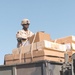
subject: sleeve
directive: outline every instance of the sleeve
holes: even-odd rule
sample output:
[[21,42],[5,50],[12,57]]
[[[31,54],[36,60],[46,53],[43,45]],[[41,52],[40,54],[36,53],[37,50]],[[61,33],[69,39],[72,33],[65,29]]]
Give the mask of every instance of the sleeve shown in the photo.
[[20,29],[16,34],[16,38],[19,39],[17,38],[21,38],[22,31]]

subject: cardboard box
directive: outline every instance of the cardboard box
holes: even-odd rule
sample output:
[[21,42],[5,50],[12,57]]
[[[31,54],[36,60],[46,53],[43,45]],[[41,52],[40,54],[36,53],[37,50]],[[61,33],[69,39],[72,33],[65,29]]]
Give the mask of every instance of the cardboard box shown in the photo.
[[10,60],[6,61],[8,60],[5,61],[5,65],[11,65],[23,63],[26,61],[23,59],[21,59],[21,61],[18,59],[14,59],[16,60]]
[[4,58],[4,61],[5,65],[9,65],[13,64],[13,55],[11,54],[6,54]]
[[60,51],[66,51],[66,49],[65,45],[60,44],[52,42],[45,40],[44,40],[40,42],[37,42],[37,48],[38,50],[45,49],[50,49]]
[[26,53],[30,51],[31,47],[30,48],[30,43],[29,45],[17,48],[12,50],[12,54],[20,54],[20,51],[22,53]]
[[5,65],[12,65],[13,64],[13,60],[5,60]]
[[32,50],[33,51],[45,49],[50,49],[58,51],[66,51],[66,49],[65,45],[60,44],[52,42],[45,40],[41,41],[36,43],[30,44],[29,45],[18,48],[15,49],[11,52],[14,54],[19,54],[20,52],[23,53],[27,53],[31,51]]
[[34,38],[35,37],[34,43],[35,42],[37,42],[45,40],[51,41],[50,35],[46,33],[42,32],[37,32],[36,35],[34,35],[31,37],[29,39],[30,44],[31,44]]
[[75,50],[75,43],[69,43],[65,44],[65,46],[67,51],[74,50]]
[[27,53],[31,51],[32,50],[37,50],[37,43],[32,43],[34,44],[29,44],[29,45],[18,48],[12,50],[12,54],[19,54],[20,52],[23,53]]
[[32,43],[34,44],[30,44],[28,45],[23,47],[22,49],[22,53],[27,53],[31,51],[31,50],[35,51],[33,50],[37,50],[37,43]]
[[[45,50],[36,51],[32,52],[33,56],[34,57],[47,56],[59,57],[64,58],[64,52],[58,51],[56,51],[44,49]],[[30,53],[25,53],[25,58],[31,58],[31,53],[29,52]]]
[[[25,53],[25,62],[27,63],[39,61],[44,60],[52,61],[57,62],[64,62],[64,52],[60,51],[56,51],[44,49],[43,50],[37,51],[32,52],[32,54],[30,53]],[[33,59],[32,60],[32,58],[33,58]]]
[[18,64],[26,62],[25,61],[25,54],[14,54],[13,57],[14,55],[13,64]]
[[12,54],[19,54],[19,48],[16,48],[12,50]]
[[68,37],[59,38],[55,40],[54,41],[54,42],[63,44],[68,43],[75,43],[75,36],[66,36]]
[[[20,54],[7,54],[5,57],[5,61],[4,59],[5,63],[5,65],[10,65],[15,64],[24,63],[24,57],[25,59],[24,54],[23,55],[22,53],[20,57]],[[19,58],[21,57],[21,59]]]
[[12,60],[14,59],[12,54],[7,54],[4,56],[4,60],[9,60],[7,61]]
[[64,62],[64,52],[60,51],[56,51],[44,49],[45,50],[35,51],[32,52],[33,56],[33,60],[31,60],[32,57],[30,51],[29,53],[17,54],[11,54],[6,56],[5,59],[5,65],[9,65],[23,63],[29,63],[38,61],[42,60],[46,60],[60,62]]
[[62,62],[63,64],[64,60],[63,58],[54,57],[42,56],[41,57],[37,57],[33,58],[33,60],[30,58],[26,58],[25,61],[27,63],[35,62],[45,60],[56,62]]

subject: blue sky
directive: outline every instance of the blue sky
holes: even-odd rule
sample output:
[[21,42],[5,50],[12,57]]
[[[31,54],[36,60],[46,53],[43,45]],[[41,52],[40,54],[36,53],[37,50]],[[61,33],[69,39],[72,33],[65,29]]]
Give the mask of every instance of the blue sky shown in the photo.
[[63,37],[71,35],[75,35],[75,0],[0,0],[0,64],[3,64],[4,62],[4,56],[7,54],[11,54],[13,49],[16,48],[17,41],[16,40],[16,36],[15,36],[17,31],[22,29],[21,22],[22,19],[27,18],[29,19],[31,23],[29,28],[32,32],[36,33],[38,31],[45,31],[45,32],[50,34],[51,38],[54,39]]

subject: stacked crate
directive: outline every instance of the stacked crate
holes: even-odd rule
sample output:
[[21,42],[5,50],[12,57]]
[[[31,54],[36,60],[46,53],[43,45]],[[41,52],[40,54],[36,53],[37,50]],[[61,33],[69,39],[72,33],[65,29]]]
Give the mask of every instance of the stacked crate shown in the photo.
[[61,38],[54,40],[56,43],[64,44],[66,48],[66,52],[65,53],[69,55],[69,63],[71,61],[71,57],[75,52],[75,36],[66,36],[68,37]]
[[[66,50],[66,49],[65,45],[61,44],[62,43],[53,42],[50,37],[50,35],[42,32],[39,32],[35,35],[37,36],[34,35],[30,38],[32,39],[28,39],[30,40],[30,44],[26,46],[14,49],[13,51],[12,49],[12,54],[9,54],[5,55],[5,65],[17,64],[22,63],[29,63],[38,61],[47,60],[49,61],[60,62],[58,63],[62,62],[63,64],[64,60],[64,54]],[[33,41],[32,42],[33,39],[35,40]],[[35,37],[35,39],[34,38]]]
[[22,47],[14,49],[12,54],[8,55],[6,55],[5,60],[8,62],[13,61],[11,62],[15,64],[20,63],[25,63],[23,62],[28,63],[42,60],[46,60],[58,62],[64,62],[64,51],[66,50],[64,45],[63,45],[56,43],[51,42],[44,40],[45,41],[38,42],[33,44],[33,50],[32,48],[32,44],[29,45],[25,47]]

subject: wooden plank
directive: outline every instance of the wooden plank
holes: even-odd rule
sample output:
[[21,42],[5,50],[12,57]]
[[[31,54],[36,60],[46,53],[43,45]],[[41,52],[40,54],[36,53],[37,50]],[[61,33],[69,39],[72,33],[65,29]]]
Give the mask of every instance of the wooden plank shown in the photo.
[[57,62],[64,62],[64,59],[62,58],[54,57],[42,56],[40,57],[34,57],[33,60],[30,58],[25,59],[25,62],[28,63],[39,61],[44,60],[52,61]]
[[[39,51],[34,51],[33,53],[33,57],[46,56],[51,56],[60,57],[64,58],[64,52],[55,51],[51,50],[44,49]],[[25,53],[25,58],[30,58],[31,57],[31,53],[29,52],[30,53]]]

